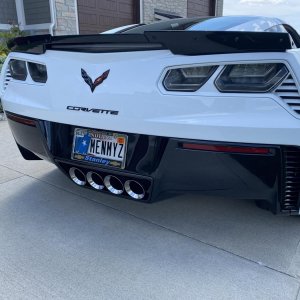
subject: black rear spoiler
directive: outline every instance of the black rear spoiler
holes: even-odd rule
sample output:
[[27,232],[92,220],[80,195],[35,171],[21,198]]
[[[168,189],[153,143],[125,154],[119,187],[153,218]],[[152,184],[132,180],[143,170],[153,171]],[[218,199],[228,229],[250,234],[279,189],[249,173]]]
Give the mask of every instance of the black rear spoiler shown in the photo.
[[143,34],[108,34],[86,35],[58,36],[45,35],[22,37],[15,38],[8,43],[9,48],[13,51],[35,54],[42,54],[49,50],[97,53],[138,51],[155,50],[160,50],[169,49],[173,54],[188,55],[223,54],[230,53],[265,52],[284,52],[292,47],[288,33],[254,32],[207,31],[157,31],[153,32],[146,32]]

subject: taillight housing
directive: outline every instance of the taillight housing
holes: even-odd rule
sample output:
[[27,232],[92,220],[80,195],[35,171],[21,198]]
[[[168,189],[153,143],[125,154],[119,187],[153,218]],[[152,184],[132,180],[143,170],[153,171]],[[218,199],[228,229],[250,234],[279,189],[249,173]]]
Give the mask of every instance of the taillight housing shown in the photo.
[[39,83],[46,83],[46,82],[48,78],[46,65],[38,63],[30,62],[18,59],[11,59],[9,62],[9,68],[10,74],[13,79],[21,81],[27,81],[28,71],[32,80],[33,81]]
[[27,77],[27,73],[26,62],[21,60],[13,59],[12,58],[9,62],[9,67],[10,73],[12,78],[16,80],[25,81]]
[[28,63],[28,69],[31,77],[33,81],[40,83],[46,83],[48,77],[47,74],[47,69],[45,65],[37,63],[29,62]]
[[217,89],[221,92],[244,93],[265,93],[270,91],[274,88],[278,86],[283,79],[287,76],[289,72],[286,66],[282,63],[257,63],[255,64],[245,64],[229,65],[225,67],[215,82]]
[[177,68],[169,70],[166,75],[163,81],[164,86],[167,91],[188,92],[194,92],[201,88],[209,79],[213,74],[217,68],[216,66],[196,66],[194,67],[189,67]]

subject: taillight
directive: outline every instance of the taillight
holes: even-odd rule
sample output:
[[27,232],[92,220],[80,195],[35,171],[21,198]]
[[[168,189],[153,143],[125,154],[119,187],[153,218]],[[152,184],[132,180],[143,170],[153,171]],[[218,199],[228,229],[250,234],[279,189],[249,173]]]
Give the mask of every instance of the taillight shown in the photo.
[[213,74],[218,67],[212,66],[197,66],[199,67],[194,67],[178,68],[169,70],[166,75],[163,81],[164,88],[168,91],[175,91],[190,92],[194,92],[204,85]]
[[284,64],[280,63],[266,63],[262,64],[247,64],[229,65],[224,68],[220,75],[217,79],[215,83],[216,86],[220,92],[231,92],[235,93],[239,92],[244,93],[260,93],[267,92],[278,86],[279,83],[287,76],[289,72],[287,68]]
[[10,73],[12,78],[18,80],[25,81],[27,77],[27,73],[26,62],[21,60],[11,59],[9,63],[9,67]]
[[45,65],[37,63],[29,62],[28,63],[28,67],[30,75],[33,81],[40,83],[46,83],[47,79],[47,69]]

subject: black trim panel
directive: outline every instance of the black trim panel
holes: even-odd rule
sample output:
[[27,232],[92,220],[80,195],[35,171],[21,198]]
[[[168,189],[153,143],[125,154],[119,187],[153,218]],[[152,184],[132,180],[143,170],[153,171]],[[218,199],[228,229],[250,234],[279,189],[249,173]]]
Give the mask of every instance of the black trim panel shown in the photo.
[[[117,177],[122,182],[123,186],[127,180],[134,180],[141,184],[145,191],[145,195],[143,199],[136,201],[145,202],[150,202],[151,200],[152,187],[153,181],[151,177],[148,177],[130,173],[123,170],[107,169],[101,169],[97,166],[93,165],[82,164],[77,161],[73,161],[55,160],[56,165],[62,170],[65,175],[69,177],[69,169],[74,166],[78,168],[86,175],[89,171],[93,171],[98,174],[104,179],[106,175],[112,175]],[[136,200],[129,196],[125,191],[123,194],[119,195],[119,197],[126,198],[132,200]],[[104,189],[100,191],[108,194],[112,195],[108,190],[104,188]],[[95,191],[91,186],[88,185],[85,187]]]
[[[300,182],[299,177],[300,147],[294,147],[292,154],[287,160],[284,146],[217,142],[171,138],[136,134],[132,133],[120,132],[128,135],[128,149],[125,169],[121,170],[116,168],[99,166],[92,163],[81,163],[71,160],[71,155],[74,130],[76,126],[40,120],[35,120],[37,126],[35,127],[25,125],[9,118],[9,123],[16,141],[27,153],[31,152],[41,158],[51,161],[67,174],[67,166],[78,166],[86,170],[95,170],[101,174],[116,174],[122,178],[136,178],[147,183],[147,197],[143,200],[151,202],[160,200],[175,194],[192,193],[216,195],[240,199],[262,200],[266,202],[269,209],[275,213],[282,211],[290,213],[297,213],[299,209]],[[191,145],[210,145],[207,150],[199,149],[183,149],[182,144]],[[292,176],[292,182],[297,181],[293,186],[293,198],[290,197],[290,176]],[[244,153],[238,153],[236,149],[242,149]],[[289,173],[284,173],[287,166]],[[249,148],[250,154],[244,151]],[[289,206],[291,199],[294,205]],[[18,118],[27,119],[23,115]],[[252,151],[259,148],[261,151]],[[293,165],[295,160],[298,166]],[[211,151],[216,147],[217,151]],[[291,171],[289,164],[293,167]],[[233,148],[233,152],[228,151]],[[223,147],[226,151],[222,152]]]

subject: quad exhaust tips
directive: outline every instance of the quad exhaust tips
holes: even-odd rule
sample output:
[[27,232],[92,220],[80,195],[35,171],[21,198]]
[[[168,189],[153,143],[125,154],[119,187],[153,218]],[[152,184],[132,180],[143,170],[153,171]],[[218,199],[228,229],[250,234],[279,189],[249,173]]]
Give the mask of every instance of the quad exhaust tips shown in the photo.
[[112,193],[116,195],[119,195],[123,193],[124,189],[124,187],[122,181],[116,177],[112,175],[109,175],[104,178],[104,184],[107,189]]
[[140,200],[144,198],[145,196],[145,191],[142,185],[136,181],[134,180],[127,180],[124,186],[125,190],[129,196],[137,200]]
[[142,185],[136,181],[134,180],[127,180],[124,185],[120,179],[112,175],[109,175],[104,178],[104,184],[107,189],[112,193],[118,195],[122,194],[124,191],[124,189],[129,196],[134,199],[139,200],[143,199],[145,196],[145,191]]
[[87,178],[87,182],[89,183],[91,187],[97,190],[102,190],[104,189],[104,185],[102,177],[98,174],[94,172],[90,171],[89,173],[88,171],[86,178]]
[[90,171],[86,175],[87,182],[91,185],[90,186],[96,190],[100,191],[104,189],[104,186],[102,177],[98,174]]
[[71,167],[69,170],[69,174],[74,183],[80,186],[82,186],[86,185],[86,177],[84,173],[79,169],[74,167]]
[[135,180],[129,179],[123,184],[124,181],[113,175],[108,175],[103,178],[101,175],[93,171],[89,171],[85,174],[81,169],[74,167],[69,168],[69,174],[72,181],[79,186],[84,186],[88,183],[93,189],[100,191],[106,189],[113,194],[117,195],[121,195],[125,192],[132,198],[136,200],[141,200],[145,198],[146,193],[144,188],[142,184]]

